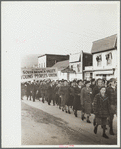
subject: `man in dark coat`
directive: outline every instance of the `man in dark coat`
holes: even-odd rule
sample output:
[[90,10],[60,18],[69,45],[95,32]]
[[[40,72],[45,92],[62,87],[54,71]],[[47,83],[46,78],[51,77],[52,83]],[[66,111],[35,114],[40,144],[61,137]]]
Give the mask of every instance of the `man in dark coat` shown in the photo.
[[82,121],[84,119],[84,115],[86,112],[87,116],[87,123],[91,123],[89,119],[90,114],[91,116],[92,102],[91,96],[92,92],[92,89],[90,87],[90,83],[91,85],[90,81],[86,81],[85,83],[86,87],[83,87],[81,91],[81,104],[83,108]]
[[33,102],[35,102],[36,94],[37,89],[37,85],[35,81],[35,79],[32,85],[32,92]]
[[110,129],[109,133],[112,135],[114,135],[113,128],[113,122],[114,114],[118,113],[117,112],[117,82],[115,78],[111,78],[110,81],[110,85],[112,85],[108,87],[107,90],[107,94],[109,98],[110,106],[110,112],[109,123]]
[[39,93],[40,81],[39,83],[38,79],[36,83],[37,89],[36,99],[40,100],[39,99]]
[[46,84],[44,80],[43,79],[43,83],[42,81],[39,89],[41,94],[42,100],[43,104],[44,103],[45,95],[45,84]]
[[31,101],[32,92],[31,94],[32,88],[31,90],[32,86],[30,80],[27,84],[27,101],[29,96]]
[[93,88],[92,95],[92,99],[94,100],[95,95],[99,93],[100,89],[100,86],[101,88],[103,84],[103,80],[102,79],[98,79],[97,82],[96,86]]
[[[100,88],[101,88],[103,84],[103,80],[99,78],[98,80],[97,78],[96,85],[93,90],[92,93],[92,105],[94,100],[95,95],[99,93],[100,92]],[[93,124],[94,126],[96,124],[95,119],[94,117]]]
[[48,88],[49,86],[51,81],[50,80],[46,80],[45,87],[45,99],[47,102],[49,97]]
[[77,116],[77,111],[80,110],[81,110],[80,96],[81,89],[79,88],[77,83],[74,79],[73,84],[74,82],[73,91],[72,93],[74,97],[73,104],[74,114],[76,118]]
[[61,97],[61,103],[62,111],[65,111],[67,113],[68,112],[67,108],[67,104],[69,96],[69,88],[67,80],[64,80],[64,85],[60,87],[59,92],[59,93]]
[[56,99],[56,90],[55,92],[56,84],[54,80],[52,82],[52,94],[53,106],[55,106],[56,101],[55,97]]
[[91,79],[91,83],[90,88],[92,88],[92,92],[95,86],[96,86],[95,81],[95,79]]
[[48,91],[47,89],[48,93],[48,105],[50,105],[52,98],[53,92],[53,88],[52,87],[53,85],[51,81],[49,84],[48,82]]

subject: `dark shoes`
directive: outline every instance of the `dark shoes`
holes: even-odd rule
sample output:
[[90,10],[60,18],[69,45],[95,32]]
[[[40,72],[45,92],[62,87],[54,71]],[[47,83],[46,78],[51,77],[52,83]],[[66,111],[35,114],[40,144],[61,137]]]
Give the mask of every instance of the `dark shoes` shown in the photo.
[[89,120],[87,120],[87,123],[91,123],[91,121]]
[[97,134],[97,127],[95,125],[94,129],[94,133]]
[[77,117],[77,112],[74,112],[75,117]]
[[114,135],[114,133],[112,129],[109,130],[110,135]]
[[44,100],[41,101],[44,103]]
[[83,122],[84,119],[86,119],[86,117],[84,117],[84,114],[81,118]]
[[96,124],[96,119],[94,119],[93,122],[93,126],[97,125]]
[[68,110],[68,113],[71,114],[70,110]]
[[[107,127],[105,127],[105,130],[107,130]],[[103,129],[103,126],[100,127]]]
[[109,137],[105,134],[104,133],[102,137],[107,138],[105,139],[109,139]]

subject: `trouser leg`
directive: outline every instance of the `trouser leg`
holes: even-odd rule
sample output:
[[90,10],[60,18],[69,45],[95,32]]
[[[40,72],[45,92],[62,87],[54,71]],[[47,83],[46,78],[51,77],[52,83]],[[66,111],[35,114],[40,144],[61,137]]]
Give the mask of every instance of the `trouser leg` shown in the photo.
[[35,102],[35,93],[33,96],[33,102]]
[[74,114],[76,118],[77,116],[77,110],[74,110]]
[[42,101],[44,104],[44,93],[42,93]]
[[106,132],[106,125],[103,125],[103,137],[107,139],[110,138],[106,135],[105,130]]
[[98,125],[97,123],[94,127],[94,133],[97,134],[97,131]]
[[70,114],[71,113],[70,110],[70,106],[68,106],[68,113]]
[[112,135],[114,135],[113,128],[113,122],[114,114],[111,114],[109,120],[109,124],[110,128],[109,133]]
[[55,97],[53,97],[53,105],[55,105]]
[[90,114],[87,114],[87,123],[91,123],[91,121],[89,119]]

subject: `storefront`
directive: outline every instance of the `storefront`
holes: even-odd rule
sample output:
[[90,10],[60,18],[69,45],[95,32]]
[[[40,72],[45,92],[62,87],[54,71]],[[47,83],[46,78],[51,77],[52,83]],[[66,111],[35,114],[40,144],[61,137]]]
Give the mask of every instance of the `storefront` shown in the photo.
[[105,70],[101,70],[95,71],[93,73],[94,78],[96,79],[100,78],[108,80],[111,78],[116,78],[115,73],[115,69],[109,69]]

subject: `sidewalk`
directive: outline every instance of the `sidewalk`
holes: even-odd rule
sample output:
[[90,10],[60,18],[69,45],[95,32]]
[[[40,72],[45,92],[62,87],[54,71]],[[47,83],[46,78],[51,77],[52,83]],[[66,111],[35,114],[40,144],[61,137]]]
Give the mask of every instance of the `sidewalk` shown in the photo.
[[[117,143],[117,118],[115,115],[113,124],[114,128],[114,131],[115,135],[113,136],[109,135],[109,128],[107,125],[107,134],[109,137],[109,139],[106,139],[102,137],[102,131],[101,126],[98,127],[98,131],[97,134],[94,134],[93,130],[94,128],[93,124],[86,123],[86,121],[82,121],[81,118],[81,111],[78,111],[77,115],[79,116],[77,117],[75,117],[71,108],[71,114],[66,113],[59,109],[58,106],[48,105],[47,102],[43,103],[40,101],[36,100],[35,102],[27,100],[26,101],[26,97],[23,98],[25,99],[21,101],[28,105],[35,108],[40,109],[45,112],[49,114],[54,116],[55,117],[63,119],[66,123],[67,126],[71,128],[85,136],[89,139],[92,140],[93,144],[97,145],[99,144],[106,145],[116,145]],[[93,122],[94,117],[93,113],[90,118],[90,121]]]

